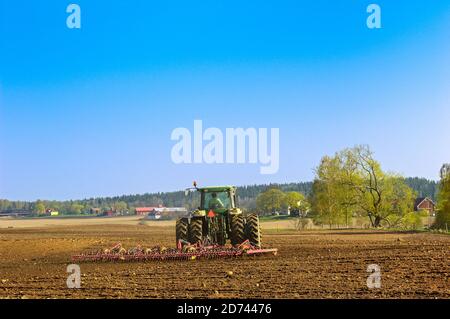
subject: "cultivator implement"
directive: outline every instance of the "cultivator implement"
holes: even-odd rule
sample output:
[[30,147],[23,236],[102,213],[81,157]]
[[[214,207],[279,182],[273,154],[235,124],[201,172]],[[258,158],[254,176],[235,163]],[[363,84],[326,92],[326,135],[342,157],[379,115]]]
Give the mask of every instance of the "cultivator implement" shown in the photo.
[[253,246],[247,241],[240,245],[235,247],[201,244],[191,245],[180,240],[177,248],[153,247],[155,248],[144,248],[140,246],[127,250],[119,243],[112,248],[98,251],[79,254],[72,257],[72,262],[135,262],[158,261],[185,260],[212,259],[235,258],[245,256],[254,256],[271,254],[276,256],[278,249],[262,249]]

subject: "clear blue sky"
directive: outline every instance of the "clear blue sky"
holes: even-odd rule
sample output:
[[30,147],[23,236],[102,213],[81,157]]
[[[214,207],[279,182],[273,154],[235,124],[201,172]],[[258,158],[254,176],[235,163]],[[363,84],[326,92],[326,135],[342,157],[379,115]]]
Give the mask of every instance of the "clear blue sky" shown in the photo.
[[[202,184],[245,184],[312,180],[314,168],[322,156],[356,144],[369,144],[385,169],[407,175],[437,179],[441,163],[450,161],[450,4],[449,0],[387,1],[284,1],[173,1],[42,1],[0,0],[0,198],[28,200],[41,199],[75,199],[87,197],[176,190],[189,186],[194,178]],[[174,165],[170,157],[172,130],[177,127],[192,128],[194,119],[202,119],[206,127],[279,127],[281,139],[280,169],[277,175],[259,175],[259,165]],[[79,4],[82,11],[82,30],[71,30],[66,27],[66,7],[70,2]],[[382,8],[382,30],[369,30],[366,26],[366,6],[374,2]]]

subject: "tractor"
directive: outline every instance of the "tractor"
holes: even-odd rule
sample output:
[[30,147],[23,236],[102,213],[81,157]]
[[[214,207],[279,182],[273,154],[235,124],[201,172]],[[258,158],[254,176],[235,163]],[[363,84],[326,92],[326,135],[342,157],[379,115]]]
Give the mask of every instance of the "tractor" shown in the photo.
[[254,214],[244,214],[238,206],[237,199],[237,188],[234,186],[226,186],[204,187],[198,188],[196,182],[194,182],[194,188],[186,189],[186,195],[191,191],[195,191],[200,193],[200,206],[189,214],[189,216],[178,219],[176,223],[176,236],[177,244],[181,243],[194,245],[195,244],[208,244],[224,246],[229,240],[233,246],[237,246],[248,240],[252,246],[261,248],[261,234],[258,215]]

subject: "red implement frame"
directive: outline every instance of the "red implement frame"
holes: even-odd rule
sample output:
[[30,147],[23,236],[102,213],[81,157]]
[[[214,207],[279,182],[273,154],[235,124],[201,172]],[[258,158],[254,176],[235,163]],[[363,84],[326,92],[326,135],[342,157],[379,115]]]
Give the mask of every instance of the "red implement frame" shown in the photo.
[[236,247],[231,247],[212,245],[208,246],[199,244],[195,245],[187,245],[180,241],[177,249],[169,249],[157,247],[150,249],[144,249],[139,246],[135,248],[128,250],[123,249],[120,243],[109,250],[85,253],[72,256],[72,262],[133,262],[160,261],[183,260],[212,259],[229,258],[245,256],[252,256],[272,254],[276,256],[278,249],[261,249],[253,246],[247,241]]

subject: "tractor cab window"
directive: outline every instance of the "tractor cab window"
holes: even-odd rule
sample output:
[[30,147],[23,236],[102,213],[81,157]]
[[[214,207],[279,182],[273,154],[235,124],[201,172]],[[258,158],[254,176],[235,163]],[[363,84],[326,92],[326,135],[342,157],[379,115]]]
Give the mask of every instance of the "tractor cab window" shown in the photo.
[[230,209],[231,205],[230,196],[228,192],[205,192],[204,194],[204,198],[203,203],[204,209],[209,210],[226,209]]

